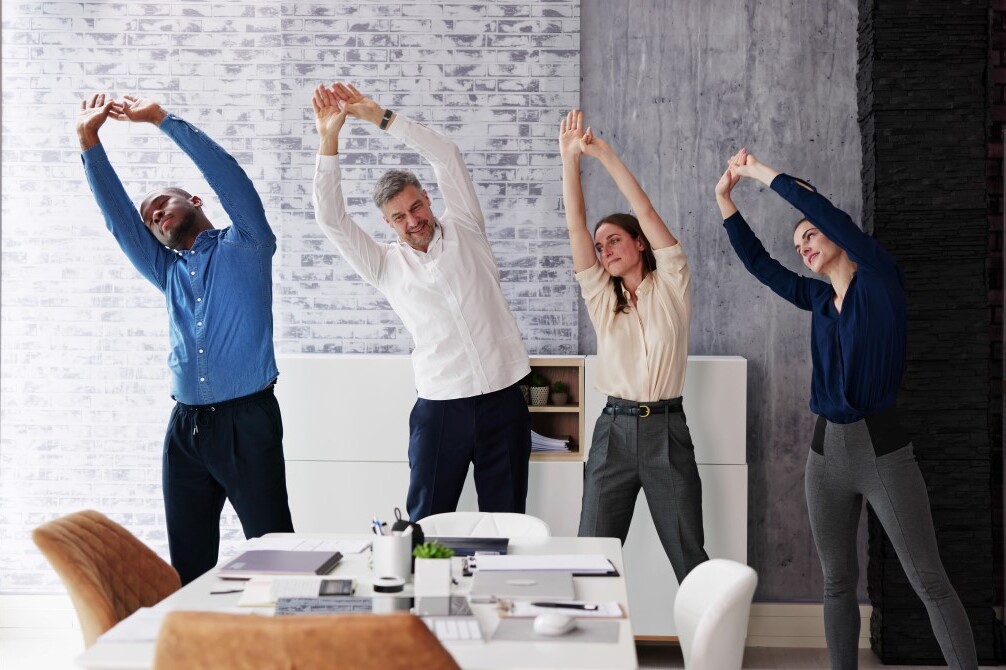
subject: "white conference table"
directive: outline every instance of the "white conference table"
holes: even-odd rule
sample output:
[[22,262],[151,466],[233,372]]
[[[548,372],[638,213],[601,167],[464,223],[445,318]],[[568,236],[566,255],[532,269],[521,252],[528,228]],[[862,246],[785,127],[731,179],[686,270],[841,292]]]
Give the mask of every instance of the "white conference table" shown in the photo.
[[[472,604],[471,608],[482,626],[485,642],[444,642],[445,646],[461,667],[475,669],[510,668],[595,668],[608,670],[638,668],[635,645],[629,618],[617,619],[618,638],[616,643],[564,641],[560,638],[541,637],[532,641],[493,641],[492,636],[500,620],[494,604]],[[510,554],[604,554],[620,572],[618,577],[573,577],[576,597],[583,600],[619,602],[628,616],[628,601],[620,541],[615,538],[552,537],[540,539],[511,538],[509,548]],[[149,670],[153,664],[155,641],[110,641],[100,638],[75,661],[88,670]],[[231,611],[237,608],[241,593],[213,595],[209,592],[239,587],[241,582],[219,580],[212,570],[162,601],[156,608],[160,610]],[[365,597],[373,594],[368,550],[358,554],[346,554],[329,576],[355,578],[359,581],[355,595]],[[295,537],[307,539],[354,540],[364,536],[341,534],[271,534],[267,538]],[[460,559],[455,558],[452,570],[459,583],[454,589],[454,595],[468,594],[472,578],[462,576]],[[410,595],[411,583],[403,595]]]

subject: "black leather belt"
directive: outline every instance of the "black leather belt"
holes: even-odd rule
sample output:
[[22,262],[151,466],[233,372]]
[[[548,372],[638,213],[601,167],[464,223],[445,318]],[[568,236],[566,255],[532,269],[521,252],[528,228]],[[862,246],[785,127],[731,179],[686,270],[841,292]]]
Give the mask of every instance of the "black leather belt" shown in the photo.
[[683,411],[682,404],[667,404],[654,407],[644,404],[636,406],[628,406],[612,405],[608,404],[603,409],[603,413],[611,415],[616,415],[620,414],[640,417],[645,418],[653,414],[675,413]]

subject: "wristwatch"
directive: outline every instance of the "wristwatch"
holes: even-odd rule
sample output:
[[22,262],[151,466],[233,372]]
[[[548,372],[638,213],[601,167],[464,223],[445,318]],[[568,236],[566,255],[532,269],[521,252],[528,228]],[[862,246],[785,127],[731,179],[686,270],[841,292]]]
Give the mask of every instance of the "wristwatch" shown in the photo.
[[393,113],[392,109],[385,109],[384,114],[379,126],[381,130],[386,130]]

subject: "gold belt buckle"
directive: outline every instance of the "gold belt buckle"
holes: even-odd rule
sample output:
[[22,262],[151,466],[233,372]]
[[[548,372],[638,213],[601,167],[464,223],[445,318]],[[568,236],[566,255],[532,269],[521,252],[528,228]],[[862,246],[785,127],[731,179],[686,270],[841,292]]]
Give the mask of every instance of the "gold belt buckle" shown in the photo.
[[648,417],[651,413],[651,408],[647,405],[641,405],[639,406],[641,410],[645,410],[645,413],[640,412],[639,416],[641,417],[639,418],[644,418]]

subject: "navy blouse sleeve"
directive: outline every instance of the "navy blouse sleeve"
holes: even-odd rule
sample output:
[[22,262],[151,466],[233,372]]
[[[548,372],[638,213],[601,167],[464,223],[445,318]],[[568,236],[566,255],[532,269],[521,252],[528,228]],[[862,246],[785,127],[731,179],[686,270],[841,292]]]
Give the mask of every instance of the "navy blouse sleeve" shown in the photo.
[[[847,213],[837,208],[808,183],[785,174],[780,174],[774,178],[771,184],[772,189],[796,208],[827,237],[844,250],[852,261],[858,265],[882,272],[897,272],[896,263],[891,255],[874,239],[858,227]],[[809,188],[800,185],[805,183]]]
[[813,299],[819,292],[831,290],[825,282],[804,277],[786,268],[770,256],[744,219],[740,212],[736,212],[723,222],[733,248],[748,271],[777,294],[801,309],[812,310]]

